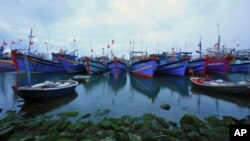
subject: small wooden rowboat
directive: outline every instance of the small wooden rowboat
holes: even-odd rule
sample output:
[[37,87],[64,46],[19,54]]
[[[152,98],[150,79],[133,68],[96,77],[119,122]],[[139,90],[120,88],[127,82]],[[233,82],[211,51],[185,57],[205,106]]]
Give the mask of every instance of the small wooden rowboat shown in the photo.
[[191,77],[190,79],[193,85],[194,86],[203,90],[215,92],[219,93],[232,94],[249,94],[250,92],[250,81],[231,82],[224,81],[220,79],[219,80],[215,80],[207,78]]
[[75,88],[78,84],[78,82],[73,80],[61,80],[54,82],[46,81],[43,83],[36,84],[31,86],[32,87],[26,86],[14,88],[14,90],[17,94],[19,96],[25,100],[26,101],[36,101],[47,100],[57,98],[59,97],[68,95],[74,92],[75,90]]

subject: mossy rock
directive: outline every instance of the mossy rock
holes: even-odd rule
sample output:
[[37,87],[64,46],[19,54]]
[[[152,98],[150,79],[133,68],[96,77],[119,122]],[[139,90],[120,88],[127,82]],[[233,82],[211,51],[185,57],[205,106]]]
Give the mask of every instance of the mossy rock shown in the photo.
[[199,133],[200,134],[201,134],[201,130],[203,129],[207,129],[206,124],[194,115],[190,114],[185,114],[180,120],[180,125],[182,130],[187,133],[192,131],[193,130]]
[[69,131],[76,133],[78,132],[78,133],[82,132],[85,128],[86,126],[84,122],[77,121],[74,123],[69,125]]
[[100,126],[106,129],[111,129],[112,127],[112,123],[113,125],[112,121],[105,119],[106,120],[102,120],[99,124]]
[[135,134],[129,133],[128,136],[130,141],[142,141],[142,140],[141,136],[139,136]]
[[63,112],[59,114],[61,116],[74,117],[78,116],[79,112],[74,111],[71,111],[67,112]]
[[211,127],[218,127],[223,125],[222,119],[221,121],[218,117],[214,116],[209,116],[211,117],[208,117],[205,119]]
[[157,116],[156,121],[158,124],[159,125],[163,127],[164,128],[168,129],[169,128],[169,124],[165,119],[158,117]]
[[236,120],[237,121],[235,118],[228,116],[223,116],[222,123],[223,121],[223,125],[229,127],[227,126],[232,125],[236,124]]
[[92,115],[89,113],[88,113],[84,114],[84,115],[79,118],[81,119],[85,119],[90,117]]
[[169,110],[171,107],[169,104],[165,103],[164,103],[160,105],[161,108],[165,110]]
[[8,123],[14,121],[17,117],[15,113],[13,112],[7,112],[7,116],[0,120],[0,126],[3,124]]
[[217,127],[210,129],[208,136],[211,141],[224,141],[229,140],[229,128],[225,127]]
[[156,116],[154,114],[150,113],[147,113],[143,115],[143,119],[146,120],[154,120]]

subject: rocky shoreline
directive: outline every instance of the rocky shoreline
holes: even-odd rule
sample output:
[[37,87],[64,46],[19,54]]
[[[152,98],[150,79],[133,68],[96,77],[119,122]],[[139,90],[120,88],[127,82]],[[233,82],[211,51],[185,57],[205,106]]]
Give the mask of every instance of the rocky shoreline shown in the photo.
[[88,113],[80,116],[77,120],[73,122],[68,119],[68,117],[73,117],[78,116],[78,112],[74,111],[70,111],[68,112],[60,113],[57,118],[46,118],[38,121],[36,118],[26,118],[13,112],[9,112],[7,117],[0,120],[0,140],[5,140],[16,141],[14,140],[29,141],[33,140],[40,141],[57,141],[55,140],[64,141],[76,140],[95,141],[146,141],[159,141],[163,140],[174,141],[216,141],[229,140],[229,125],[238,124],[250,124],[250,118],[248,117],[239,120],[233,117],[227,116],[220,118],[213,116],[208,117],[202,120],[191,114],[186,114],[180,119],[179,123],[166,120],[163,118],[150,113],[144,115],[140,117],[132,117],[124,115],[118,118],[103,118],[101,121],[95,122],[90,121],[89,118],[92,114]]

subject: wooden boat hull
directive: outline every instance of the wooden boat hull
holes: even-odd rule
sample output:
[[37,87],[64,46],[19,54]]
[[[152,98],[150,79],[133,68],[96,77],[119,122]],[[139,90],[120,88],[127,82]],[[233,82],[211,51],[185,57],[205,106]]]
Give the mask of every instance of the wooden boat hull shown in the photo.
[[71,81],[73,83],[72,85],[61,88],[52,88],[38,89],[30,87],[19,87],[15,90],[16,94],[22,98],[26,101],[41,101],[53,99],[67,95],[69,95],[75,92],[75,88],[78,84],[78,82],[77,81],[69,80],[64,80],[67,81]]
[[235,64],[231,64],[230,67],[229,71],[232,72],[248,73],[250,72],[250,63],[249,62],[247,63]]
[[133,74],[139,76],[146,77],[150,78],[153,77],[154,74],[159,64],[159,61],[158,61],[154,59],[146,59],[148,60],[138,61],[134,63],[130,66],[129,71]]
[[107,70],[107,69],[105,64],[103,64],[100,62],[87,58],[86,58],[83,63],[87,72],[89,75],[94,74],[100,74],[108,71]]
[[[44,73],[61,72],[65,72],[65,70],[62,65],[58,62],[48,60],[33,56],[26,55],[29,63],[28,68],[29,66],[30,73]],[[17,72],[23,74],[21,73],[26,73],[25,67],[25,63],[24,54],[20,53],[16,51],[12,51],[12,61],[14,62],[15,66]]]
[[15,71],[15,67],[13,62],[10,60],[0,60],[0,72],[6,72],[11,71]]
[[246,94],[250,92],[250,85],[246,86],[239,85],[225,86],[216,85],[212,86],[211,85],[207,86],[208,85],[199,84],[199,82],[193,78],[191,77],[190,79],[194,87],[202,90],[207,91],[214,92],[220,94],[218,93],[231,94]]
[[186,72],[190,72],[189,71],[191,68],[193,72],[195,74],[205,74],[205,70],[206,72],[205,67],[205,63],[206,63],[204,59],[198,59],[200,60],[195,60],[189,61],[186,71]]
[[68,73],[74,73],[81,72],[85,71],[84,65],[78,62],[71,61],[66,59],[60,59],[59,61],[60,63]]
[[177,61],[164,64],[160,65],[159,66],[156,71],[158,73],[169,75],[171,75],[184,76],[185,74],[186,68],[188,64],[188,61],[184,60],[180,60],[182,61]]
[[126,64],[123,62],[118,60],[114,60],[112,61],[107,64],[108,71],[112,74],[112,75],[117,76],[125,72],[126,72],[127,68],[127,64]]

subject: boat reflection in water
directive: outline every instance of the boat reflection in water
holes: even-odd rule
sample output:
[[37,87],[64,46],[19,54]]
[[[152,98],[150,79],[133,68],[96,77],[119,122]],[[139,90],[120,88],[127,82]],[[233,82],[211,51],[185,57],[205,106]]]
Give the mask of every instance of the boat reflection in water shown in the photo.
[[156,79],[160,86],[164,88],[165,87],[169,88],[172,91],[176,92],[181,95],[183,96],[187,96],[189,95],[188,84],[188,78],[186,77],[173,76],[157,75]]
[[20,111],[24,117],[36,117],[40,115],[44,115],[48,113],[53,110],[55,110],[59,108],[68,104],[75,99],[78,95],[76,92],[73,93],[66,96],[51,100],[39,102],[31,102],[33,103],[28,102],[24,102],[24,106],[23,104]]
[[149,78],[139,77],[134,75],[130,75],[131,83],[132,87],[140,93],[144,95],[145,95],[153,101],[151,102],[154,102],[160,90],[160,88],[158,84],[156,83],[154,79]]
[[[232,103],[234,103],[240,106],[249,107],[250,109],[250,102],[249,104],[250,98],[250,97],[246,95],[247,96],[237,95],[226,94],[220,93],[208,92],[203,90],[203,91],[194,87],[192,87],[191,90],[193,93],[193,94],[200,95],[205,95],[211,97],[217,101],[220,100],[220,101],[222,100]],[[219,105],[218,101],[217,103],[216,101],[217,105],[218,107]]]
[[116,76],[110,73],[109,72],[108,83],[111,88],[113,92],[114,90],[115,96],[119,91],[120,90],[126,85],[127,79],[127,74],[125,73],[119,74],[121,75]]

